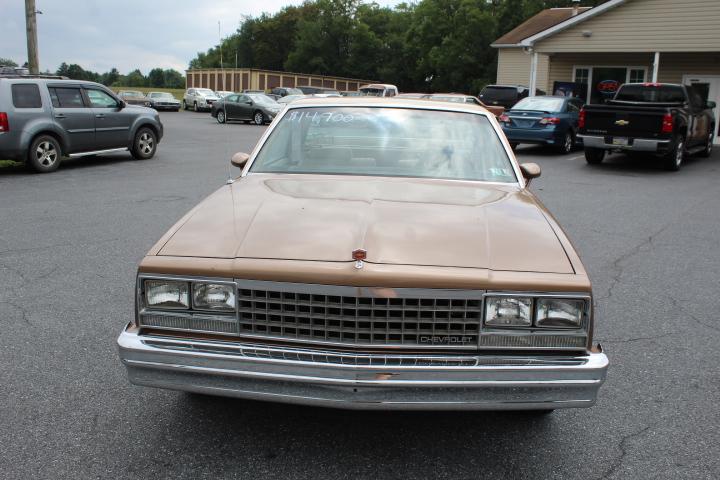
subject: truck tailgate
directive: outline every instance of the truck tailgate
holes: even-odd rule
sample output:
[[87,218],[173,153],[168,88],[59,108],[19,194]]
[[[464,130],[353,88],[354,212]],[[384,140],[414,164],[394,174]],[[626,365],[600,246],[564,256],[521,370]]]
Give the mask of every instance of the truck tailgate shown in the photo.
[[591,135],[599,135],[613,137],[646,138],[660,138],[668,135],[661,133],[664,114],[668,114],[668,109],[664,107],[639,107],[635,105],[625,107],[617,104],[613,105],[585,105],[585,124],[584,133]]

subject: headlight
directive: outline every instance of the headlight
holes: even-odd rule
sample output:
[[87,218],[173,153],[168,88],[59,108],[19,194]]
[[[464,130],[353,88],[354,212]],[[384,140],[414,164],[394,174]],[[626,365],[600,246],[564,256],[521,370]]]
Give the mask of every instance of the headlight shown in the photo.
[[557,328],[578,328],[581,326],[585,308],[585,301],[580,299],[544,298],[539,298],[536,303],[534,324],[538,327]]
[[236,307],[235,294],[234,286],[223,284],[201,283],[195,283],[193,286],[193,307],[197,309],[220,311],[234,311]]
[[489,326],[522,327],[529,327],[531,322],[532,298],[526,297],[486,297],[485,316],[485,324]]
[[189,309],[190,304],[189,299],[189,283],[183,282],[164,280],[145,280],[145,298],[146,306],[151,308],[174,309]]

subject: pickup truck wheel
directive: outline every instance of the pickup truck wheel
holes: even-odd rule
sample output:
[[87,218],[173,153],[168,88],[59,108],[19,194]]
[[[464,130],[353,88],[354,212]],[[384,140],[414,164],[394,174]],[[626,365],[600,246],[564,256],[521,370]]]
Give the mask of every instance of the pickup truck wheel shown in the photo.
[[153,157],[156,151],[157,145],[157,139],[155,133],[150,128],[144,127],[137,130],[131,151],[132,156],[136,159],[148,159]]
[[217,117],[216,118],[218,123],[222,124],[226,122],[225,112],[223,110],[219,110],[217,113]]
[[560,154],[568,154],[572,151],[574,144],[574,137],[571,131],[565,133],[563,140],[563,143],[557,147]]
[[714,135],[714,131],[715,127],[713,126],[712,125],[712,129],[708,136],[706,145],[702,152],[699,153],[699,156],[706,158],[711,156],[713,147]]
[[263,113],[260,111],[256,111],[253,116],[253,122],[257,125],[262,125],[265,123],[265,119]]
[[669,171],[678,171],[682,164],[685,154],[686,154],[685,150],[684,137],[679,136],[674,139],[673,144],[673,148],[665,155],[664,164],[665,169]]
[[585,149],[585,154],[586,162],[591,165],[595,165],[600,164],[603,160],[605,156],[605,150],[597,148],[587,147]]
[[62,154],[60,144],[55,138],[48,135],[39,135],[32,143],[29,149],[27,160],[29,166],[38,173],[48,173],[57,170],[61,162]]

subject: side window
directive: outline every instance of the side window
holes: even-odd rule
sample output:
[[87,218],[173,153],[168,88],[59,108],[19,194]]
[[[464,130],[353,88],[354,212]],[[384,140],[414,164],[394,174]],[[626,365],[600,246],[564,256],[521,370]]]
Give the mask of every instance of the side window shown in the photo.
[[55,88],[48,88],[52,104],[52,106],[56,108],[60,107],[59,100],[57,96],[57,93]]
[[239,96],[237,95],[231,95],[226,98],[227,103],[228,102],[237,103],[239,98]]
[[579,112],[580,109],[576,101],[568,101],[567,104],[567,111],[571,113],[574,113]]
[[250,101],[250,98],[245,95],[239,95],[237,101],[239,103],[245,103]]
[[42,103],[38,86],[35,84],[13,84],[11,88],[13,104],[15,108],[42,108]]
[[73,88],[57,87],[54,89],[56,95],[59,107],[64,108],[85,108],[80,88]]
[[99,108],[112,108],[117,107],[117,101],[112,97],[105,92],[99,90],[91,89],[87,89],[86,91],[92,107]]
[[696,109],[701,109],[705,106],[701,96],[696,89],[692,88],[688,88],[688,94],[691,106]]

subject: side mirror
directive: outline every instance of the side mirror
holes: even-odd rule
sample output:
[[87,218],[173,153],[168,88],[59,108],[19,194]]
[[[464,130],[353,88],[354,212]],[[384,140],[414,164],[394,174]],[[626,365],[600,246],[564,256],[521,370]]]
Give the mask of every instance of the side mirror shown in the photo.
[[232,165],[242,169],[250,158],[250,155],[246,153],[242,152],[236,152],[231,158],[231,163]]
[[539,165],[535,163],[522,163],[520,167],[521,172],[526,181],[527,185],[529,185],[530,181],[535,178],[540,177],[541,173],[541,169]]
[[707,107],[708,109],[712,109],[716,108],[717,104],[716,102],[712,101],[707,101]]
[[124,100],[120,100],[118,106],[119,109],[121,110],[127,106],[126,102]]

